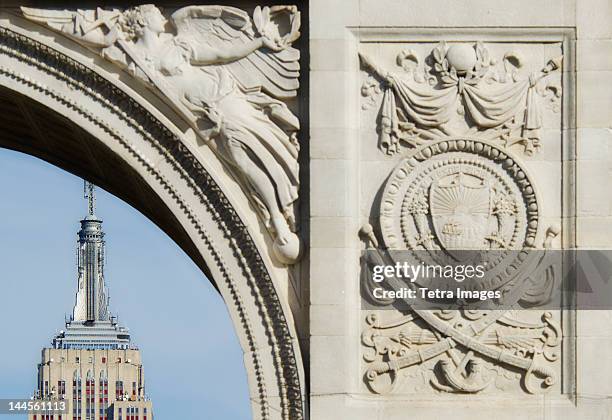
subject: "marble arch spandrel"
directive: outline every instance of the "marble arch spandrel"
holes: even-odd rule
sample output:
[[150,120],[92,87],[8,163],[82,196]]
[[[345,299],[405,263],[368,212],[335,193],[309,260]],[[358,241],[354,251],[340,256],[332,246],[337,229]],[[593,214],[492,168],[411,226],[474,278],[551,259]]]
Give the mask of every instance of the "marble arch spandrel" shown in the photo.
[[300,122],[284,101],[297,96],[300,52],[291,46],[300,36],[300,14],[296,6],[256,7],[252,16],[240,9],[229,6],[187,6],[165,14],[156,5],[148,4],[124,9],[111,8],[81,9],[49,9],[21,7],[22,15],[29,20],[40,23],[92,50],[154,91],[189,123],[201,146],[214,149],[249,196],[274,239],[273,249],[277,259],[286,264],[296,263],[301,251],[301,244],[297,235],[295,204],[298,198],[299,175],[297,134]]
[[[167,113],[178,149],[204,155],[210,171],[236,212],[224,211],[222,223],[208,225],[231,258],[211,265],[241,275],[233,283],[225,270],[226,302],[238,302],[233,315],[245,333],[242,338],[251,368],[254,412],[262,418],[381,418],[439,418],[451,411],[459,418],[609,418],[610,371],[606,356],[594,361],[591,354],[607,354],[611,340],[605,315],[545,312],[523,320],[511,314],[484,322],[474,314],[406,314],[361,310],[357,286],[359,252],[364,248],[452,249],[484,240],[490,248],[608,246],[612,214],[609,203],[610,73],[611,38],[609,1],[601,0],[518,0],[513,2],[384,0],[339,1],[310,0],[302,10],[308,10],[309,76],[308,106],[309,144],[308,214],[310,239],[301,243],[295,240],[302,232],[294,221],[297,160],[295,101],[285,97],[296,90],[295,57],[291,45],[297,32],[295,9],[283,9],[282,34],[266,28],[273,10],[245,13],[228,8],[190,9],[165,23],[150,7],[146,19],[112,13],[99,22],[127,25],[125,36],[113,39],[112,29],[90,39],[67,41],[76,28],[61,24],[62,16],[38,16],[38,24],[12,14],[1,22],[36,44],[50,46],[88,69],[94,68],[150,110],[157,107]],[[238,117],[230,106],[217,109],[228,114],[225,120],[205,104],[203,92],[180,101],[166,100],[181,92],[181,77],[170,62],[155,62],[159,55],[135,44],[144,35],[181,53],[175,57],[188,72],[211,71],[208,62],[222,59],[193,47],[194,40],[179,34],[179,26],[203,19],[214,23],[215,36],[231,44],[238,33],[241,43],[230,51],[247,55],[242,63],[251,71],[261,64],[276,69],[244,80],[240,68],[226,68],[242,90]],[[98,107],[105,92],[66,91],[84,97],[51,99],[39,89],[58,87],[45,61],[27,64],[43,53],[35,46],[8,57],[27,77],[2,76],[5,83],[62,110],[82,102]],[[308,366],[302,366],[296,334],[285,296],[291,288],[285,263],[294,260],[308,277],[309,299],[293,308],[308,324]],[[192,196],[180,202],[189,214],[180,213],[195,236],[203,234],[193,215],[216,215],[202,207],[202,189],[181,184],[166,201]],[[462,206],[488,228],[470,227],[471,236],[460,236],[466,226],[447,216],[453,195],[474,199]],[[461,326],[486,325],[491,330],[474,339]],[[92,29],[85,11],[78,31]],[[274,147],[260,150],[250,134]],[[3,51],[25,47],[12,39]],[[198,162],[181,154],[179,166]],[[256,117],[257,124],[244,124],[243,117]],[[306,242],[309,248],[300,261],[299,250]],[[130,20],[143,26],[129,32]],[[236,141],[250,149],[242,156]],[[83,115],[66,110],[78,122]],[[129,134],[141,129],[128,123]],[[310,371],[307,385],[301,368]],[[241,235],[239,244],[228,236]],[[133,157],[148,149],[132,150]],[[266,150],[282,150],[268,157]]]
[[[0,86],[18,101],[33,101],[48,112],[88,133],[81,142],[94,142],[130,171],[164,209],[185,234],[180,238],[197,261],[201,261],[226,303],[243,350],[254,418],[305,418],[307,414],[305,384],[298,337],[291,306],[290,270],[300,256],[301,245],[295,215],[299,180],[297,132],[300,123],[288,104],[298,91],[299,52],[290,45],[299,37],[300,15],[295,6],[253,7],[249,13],[229,6],[197,6],[181,8],[170,15],[153,5],[123,8],[62,9],[0,8]],[[40,156],[61,166],[62,159],[92,159],[78,155],[82,150],[44,150],[44,137],[27,147],[19,139],[17,122],[3,132],[5,146]],[[99,171],[95,164],[79,175],[92,179],[103,177],[110,190],[128,188],[126,180]]]

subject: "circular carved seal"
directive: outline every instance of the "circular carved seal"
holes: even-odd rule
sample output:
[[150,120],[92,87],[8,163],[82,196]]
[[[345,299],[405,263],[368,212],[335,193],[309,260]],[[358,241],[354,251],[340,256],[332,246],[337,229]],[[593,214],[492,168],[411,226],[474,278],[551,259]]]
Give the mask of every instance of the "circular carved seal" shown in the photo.
[[523,168],[506,152],[484,141],[468,139],[446,139],[423,147],[412,156],[401,161],[387,181],[382,198],[380,219],[382,235],[386,247],[390,249],[442,249],[447,251],[458,250],[520,249],[534,246],[538,225],[538,205],[533,185]]
[[472,139],[446,139],[422,147],[413,155],[401,161],[394,170],[385,185],[380,207],[380,226],[385,247],[390,250],[413,250],[417,260],[429,263],[433,261],[439,264],[446,260],[465,261],[472,258],[488,263],[487,287],[492,289],[501,286],[511,279],[525,257],[522,253],[525,248],[534,248],[538,227],[538,205],[535,191],[531,181],[525,171],[508,153],[485,141]]

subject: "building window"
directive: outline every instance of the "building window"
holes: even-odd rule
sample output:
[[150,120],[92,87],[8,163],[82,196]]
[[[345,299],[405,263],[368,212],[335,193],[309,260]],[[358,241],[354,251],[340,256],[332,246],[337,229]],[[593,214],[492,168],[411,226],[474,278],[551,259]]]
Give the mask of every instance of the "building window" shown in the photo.
[[73,377],[73,420],[81,420],[82,398],[82,388],[80,375],[79,371],[75,371]]
[[59,380],[58,383],[58,395],[59,395],[62,400],[66,392],[66,385],[64,380]]
[[102,362],[103,364],[106,363],[106,357],[102,357]]
[[106,420],[107,416],[108,404],[108,380],[106,376],[106,372],[102,371],[100,376],[99,389],[100,416],[100,420]]
[[116,395],[115,399],[118,400],[123,400],[124,393],[123,382],[121,381],[116,381]]
[[94,420],[95,416],[95,381],[93,377],[93,374],[90,370],[87,375],[86,384],[86,420]]

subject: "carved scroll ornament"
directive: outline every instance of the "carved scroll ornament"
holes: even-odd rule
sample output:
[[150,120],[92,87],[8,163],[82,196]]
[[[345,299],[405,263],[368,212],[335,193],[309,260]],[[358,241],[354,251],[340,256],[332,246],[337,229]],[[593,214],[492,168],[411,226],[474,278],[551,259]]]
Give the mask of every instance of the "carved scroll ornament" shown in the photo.
[[[242,10],[225,6],[191,6],[178,9],[168,19],[155,5],[144,5],[122,10],[53,10],[22,8],[25,18],[43,23],[93,50],[157,90],[174,108],[187,118],[202,141],[214,149],[244,188],[274,235],[274,252],[283,263],[294,263],[300,255],[300,241],[295,232],[295,204],[298,197],[299,175],[297,134],[300,122],[283,101],[296,95],[299,75],[299,51],[290,46],[299,37],[300,15],[295,6],[257,7],[252,18]],[[279,21],[289,21],[287,29]]]

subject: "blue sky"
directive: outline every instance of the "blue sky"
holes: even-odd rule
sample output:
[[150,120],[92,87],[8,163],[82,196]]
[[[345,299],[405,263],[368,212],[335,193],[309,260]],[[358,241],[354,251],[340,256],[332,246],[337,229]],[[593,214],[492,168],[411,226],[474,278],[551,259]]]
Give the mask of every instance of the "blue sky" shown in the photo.
[[[103,190],[97,189],[97,215],[103,219],[107,245],[106,279],[110,290],[111,312],[119,314],[121,323],[130,328],[134,342],[142,349],[148,393],[152,399],[156,420],[193,419],[207,418],[214,419],[250,419],[248,391],[241,350],[223,301],[198,268],[170,238],[136,210]],[[86,213],[82,180],[38,159],[0,148],[0,310],[0,398],[28,398],[36,386],[36,370],[41,348],[48,345],[52,336],[63,327],[64,316],[72,310],[76,288],[75,243],[80,220]]]

